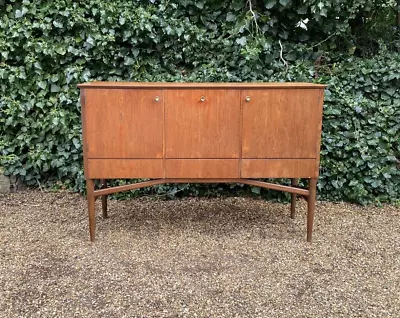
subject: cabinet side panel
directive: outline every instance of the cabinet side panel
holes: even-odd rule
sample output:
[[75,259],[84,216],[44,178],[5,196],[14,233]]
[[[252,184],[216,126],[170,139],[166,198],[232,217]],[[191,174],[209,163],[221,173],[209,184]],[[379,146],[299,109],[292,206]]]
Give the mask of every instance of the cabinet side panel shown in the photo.
[[243,158],[317,158],[317,150],[315,146],[320,134],[319,124],[320,122],[320,105],[319,103],[320,89],[266,89],[264,90],[248,90],[247,94],[249,98],[244,104],[243,109],[243,131],[242,154]]
[[324,89],[320,89],[319,92],[319,96],[318,105],[319,103],[318,112],[319,119],[318,126],[318,136],[316,142],[316,155],[317,153],[315,164],[315,177],[319,177],[320,161],[320,149],[321,145],[322,129],[323,112],[324,94]]
[[161,90],[151,89],[86,89],[85,95],[86,99],[85,113],[86,121],[87,154],[89,158],[163,158],[163,98]]
[[84,174],[85,178],[88,178],[87,173],[88,168],[87,161],[87,147],[86,126],[85,105],[85,89],[80,88],[80,93],[81,112],[82,132],[82,143],[83,156]]

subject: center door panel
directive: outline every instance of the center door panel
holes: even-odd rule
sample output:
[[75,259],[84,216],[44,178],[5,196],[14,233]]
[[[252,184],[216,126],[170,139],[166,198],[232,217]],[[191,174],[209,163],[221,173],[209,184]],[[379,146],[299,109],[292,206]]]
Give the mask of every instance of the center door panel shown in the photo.
[[178,158],[183,159],[200,158],[204,159],[233,158],[239,158],[240,148],[240,90],[226,90],[210,89],[206,90],[198,89],[187,90],[167,90],[164,92],[165,104],[165,134],[166,158]]
[[186,90],[164,90],[165,106],[165,175],[168,178],[239,178],[240,132],[240,90],[196,89],[188,89]]

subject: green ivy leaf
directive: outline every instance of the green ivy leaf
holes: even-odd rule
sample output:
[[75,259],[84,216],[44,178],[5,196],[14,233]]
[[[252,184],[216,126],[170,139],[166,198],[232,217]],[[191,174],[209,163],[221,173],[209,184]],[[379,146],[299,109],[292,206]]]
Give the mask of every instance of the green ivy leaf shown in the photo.
[[291,0],[279,0],[279,3],[285,7],[288,5]]
[[80,149],[81,147],[81,145],[79,139],[75,138],[72,139],[74,145],[76,149]]
[[23,15],[21,10],[16,10],[15,15],[16,18],[21,18]]
[[396,95],[395,94],[399,89],[398,87],[397,89],[394,87],[390,87],[385,90],[385,91],[388,95],[392,96]]
[[45,81],[40,81],[39,80],[38,85],[41,89],[45,89],[47,86],[47,82]]
[[307,6],[303,6],[301,7],[296,10],[298,14],[306,14],[307,12],[307,8],[308,10]]
[[15,15],[16,18],[20,18],[24,16],[28,11],[29,10],[25,7],[21,7],[23,8],[20,10],[16,10]]
[[168,25],[165,29],[165,30],[167,34],[168,35],[172,34],[172,28]]
[[258,194],[259,195],[261,191],[261,188],[260,187],[252,186],[251,188],[251,192],[255,194]]
[[236,38],[236,43],[242,46],[245,46],[247,42],[247,38],[244,36],[242,37],[241,37],[237,39]]
[[124,64],[128,66],[131,65],[132,65],[136,62],[135,61],[133,58],[129,57],[125,58]]
[[226,21],[231,22],[236,20],[236,15],[231,12],[228,12],[226,19]]
[[66,51],[67,50],[63,47],[59,47],[61,46],[57,47],[56,47],[55,51],[59,54],[61,55],[65,55]]
[[241,0],[233,0],[232,4],[231,5],[233,9],[237,11],[242,9],[243,7],[244,9],[244,4],[245,2]]
[[195,4],[197,8],[202,9],[204,8],[205,1],[195,1]]
[[56,74],[53,74],[50,79],[50,81],[54,83],[58,82],[59,78],[60,77]]
[[267,1],[266,1],[265,5],[266,9],[270,9],[274,7],[276,4],[277,3],[276,0],[269,0]]
[[288,37],[288,32],[286,31],[283,31],[279,32],[279,35],[281,38],[286,40]]
[[51,83],[51,86],[50,91],[54,93],[57,92],[59,92],[61,90],[59,86],[53,83],[52,85]]
[[60,28],[63,28],[63,23],[62,23],[59,21],[53,21],[53,23],[54,27],[62,29]]

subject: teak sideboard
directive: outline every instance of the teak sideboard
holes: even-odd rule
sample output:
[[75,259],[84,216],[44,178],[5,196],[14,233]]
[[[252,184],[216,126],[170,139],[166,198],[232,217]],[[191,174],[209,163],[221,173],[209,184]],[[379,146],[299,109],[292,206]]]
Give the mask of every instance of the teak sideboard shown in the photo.
[[[296,195],[303,195],[308,200],[307,227],[307,240],[311,242],[316,195],[316,186],[319,170],[323,99],[325,85],[305,83],[139,83],[117,82],[93,82],[80,84],[82,109],[84,168],[87,187],[90,239],[95,239],[95,199],[101,196],[103,217],[107,217],[107,195],[113,193],[164,183],[242,183],[291,193],[291,217],[295,217]],[[107,187],[107,179],[120,179],[124,178],[153,179],[148,181],[115,187]],[[291,187],[255,180],[268,178],[291,178]],[[309,178],[308,189],[297,188],[299,178]],[[100,189],[95,189],[95,179],[100,179]]]

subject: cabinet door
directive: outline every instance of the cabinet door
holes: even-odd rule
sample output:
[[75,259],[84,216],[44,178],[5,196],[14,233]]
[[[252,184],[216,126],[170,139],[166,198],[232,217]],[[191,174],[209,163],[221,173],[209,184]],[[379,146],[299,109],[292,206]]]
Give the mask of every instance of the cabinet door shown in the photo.
[[86,135],[86,150],[88,158],[163,158],[163,99],[161,90],[145,89],[141,90],[131,89],[85,89],[84,132]]
[[195,89],[187,89],[183,90],[165,90],[165,136],[166,158],[239,158],[240,142],[240,91],[231,89],[224,90],[212,89],[207,90]]
[[264,90],[242,90],[243,111],[242,158],[317,158],[317,153],[319,149],[322,115],[322,104],[323,90],[315,89],[268,89]]

